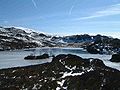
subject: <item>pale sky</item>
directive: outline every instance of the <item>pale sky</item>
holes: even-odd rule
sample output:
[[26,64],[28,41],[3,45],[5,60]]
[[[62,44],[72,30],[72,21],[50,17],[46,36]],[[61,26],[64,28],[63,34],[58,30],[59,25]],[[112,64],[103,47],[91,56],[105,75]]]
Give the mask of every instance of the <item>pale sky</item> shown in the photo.
[[120,0],[0,0],[0,25],[3,26],[16,26],[29,28],[48,33],[53,34],[62,35],[81,34],[102,34],[106,35],[120,38]]

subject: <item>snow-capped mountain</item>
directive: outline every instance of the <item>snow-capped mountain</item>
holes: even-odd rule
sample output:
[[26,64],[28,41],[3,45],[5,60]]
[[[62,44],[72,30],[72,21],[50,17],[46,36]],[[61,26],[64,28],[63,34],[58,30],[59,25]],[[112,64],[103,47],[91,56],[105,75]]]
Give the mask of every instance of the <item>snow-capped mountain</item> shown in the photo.
[[29,48],[38,47],[49,46],[49,47],[58,45],[62,45],[61,42],[58,42],[62,40],[59,40],[57,38],[57,43],[53,36],[45,34],[46,33],[39,32],[33,31],[35,30],[19,27],[0,27],[0,46],[1,50],[16,49]]
[[60,47],[65,46],[74,47],[78,47],[87,48],[90,52],[94,49],[101,51],[103,51],[98,53],[105,53],[107,51],[120,52],[120,40],[118,39],[113,39],[115,38],[99,35],[93,36],[87,35],[89,34],[79,35],[63,36],[64,37],[49,35],[42,32],[37,32],[34,30],[26,28],[20,27],[0,27],[0,50],[4,50],[19,49],[29,48],[42,47]]

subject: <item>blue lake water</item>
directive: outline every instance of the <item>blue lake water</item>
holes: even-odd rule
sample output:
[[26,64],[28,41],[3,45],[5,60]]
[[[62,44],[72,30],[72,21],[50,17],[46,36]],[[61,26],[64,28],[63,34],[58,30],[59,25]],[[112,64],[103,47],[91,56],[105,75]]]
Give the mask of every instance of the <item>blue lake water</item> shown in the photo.
[[22,66],[26,66],[31,65],[40,64],[48,62],[51,62],[52,58],[47,59],[35,60],[24,60],[24,57],[31,54],[39,55],[43,53],[48,53],[56,55],[61,54],[74,54],[79,56],[83,58],[98,58],[102,60],[103,60],[103,61],[107,66],[115,68],[119,70],[120,70],[120,63],[113,63],[108,60],[111,58],[111,55],[104,55],[96,54],[92,54],[86,53],[88,52],[81,48],[36,48],[35,51],[20,50],[12,51],[1,51],[0,54],[0,69],[5,68],[17,67],[20,66],[20,67]]

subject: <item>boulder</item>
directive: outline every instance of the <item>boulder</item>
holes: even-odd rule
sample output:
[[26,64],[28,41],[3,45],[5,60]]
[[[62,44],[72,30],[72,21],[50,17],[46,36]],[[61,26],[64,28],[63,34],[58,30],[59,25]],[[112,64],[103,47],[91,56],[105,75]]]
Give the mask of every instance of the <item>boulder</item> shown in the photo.
[[120,62],[120,54],[113,54],[111,59],[109,60],[112,62]]

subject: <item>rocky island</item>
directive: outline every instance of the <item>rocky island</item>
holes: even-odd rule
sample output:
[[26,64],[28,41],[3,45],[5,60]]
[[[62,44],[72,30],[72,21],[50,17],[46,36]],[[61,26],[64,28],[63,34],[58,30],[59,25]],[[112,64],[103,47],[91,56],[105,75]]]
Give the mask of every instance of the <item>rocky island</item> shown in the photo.
[[50,57],[49,54],[45,54],[45,52],[43,55],[33,56],[34,55],[29,55],[24,58],[26,60],[33,60],[42,59],[46,59]]
[[44,90],[120,90],[120,71],[106,66],[105,65],[102,60],[96,59],[84,59],[78,56],[69,54],[61,54],[53,58],[52,62],[48,63],[30,66],[23,67],[19,67],[7,69],[1,69],[0,72],[0,89],[3,90],[3,89],[8,90],[6,89],[13,90],[25,89],[30,90],[39,90],[37,89]]

